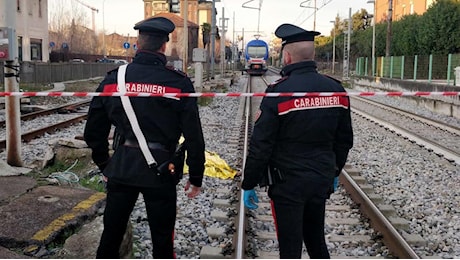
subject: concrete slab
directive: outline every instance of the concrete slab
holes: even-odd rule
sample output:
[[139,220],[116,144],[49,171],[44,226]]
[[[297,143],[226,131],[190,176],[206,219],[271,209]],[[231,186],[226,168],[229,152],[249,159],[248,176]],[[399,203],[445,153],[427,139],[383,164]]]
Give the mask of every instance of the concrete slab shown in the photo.
[[4,161],[0,160],[0,177],[7,176],[16,176],[28,173],[32,171],[32,169],[23,167],[14,167],[9,165]]
[[6,205],[0,206],[0,240],[0,245],[10,248],[14,248],[29,245],[46,245],[61,235],[67,230],[71,229],[96,215],[97,211],[102,205],[105,199],[106,194],[88,189],[71,187],[55,186],[41,186],[17,198],[12,200]]
[[5,205],[10,200],[21,195],[34,188],[37,184],[36,180],[30,177],[24,176],[10,176],[6,177],[0,177],[0,205]]

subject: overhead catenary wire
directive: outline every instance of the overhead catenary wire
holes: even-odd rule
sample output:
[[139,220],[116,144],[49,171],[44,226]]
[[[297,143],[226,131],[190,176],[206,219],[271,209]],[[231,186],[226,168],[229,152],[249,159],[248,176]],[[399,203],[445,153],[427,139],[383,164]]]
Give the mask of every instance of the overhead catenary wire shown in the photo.
[[316,8],[316,10],[314,10],[314,13],[306,17],[299,25],[301,25],[305,22],[317,12],[325,6],[333,1],[334,0],[325,0],[323,1],[323,5],[320,5],[322,6]]

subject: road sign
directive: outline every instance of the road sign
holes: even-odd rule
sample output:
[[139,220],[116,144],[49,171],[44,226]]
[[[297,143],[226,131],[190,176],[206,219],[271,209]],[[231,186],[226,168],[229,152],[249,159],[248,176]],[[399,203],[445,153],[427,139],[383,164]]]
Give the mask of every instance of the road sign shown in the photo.
[[53,48],[55,46],[55,42],[51,41],[53,42],[49,42],[49,47]]
[[123,46],[125,49],[129,49],[130,48],[130,44],[128,42],[124,42]]
[[62,47],[63,49],[67,49],[68,48],[68,44],[64,42],[63,44],[62,42]]
[[133,44],[133,49],[136,50],[137,50],[137,44]]

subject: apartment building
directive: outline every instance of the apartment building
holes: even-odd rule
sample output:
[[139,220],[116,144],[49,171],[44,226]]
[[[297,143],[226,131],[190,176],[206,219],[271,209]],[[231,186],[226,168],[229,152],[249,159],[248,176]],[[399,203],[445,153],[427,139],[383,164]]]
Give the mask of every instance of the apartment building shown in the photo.
[[[400,19],[404,16],[414,14],[422,14],[437,0],[392,0],[392,20],[395,21]],[[390,0],[375,0],[375,5],[376,21],[377,23],[384,22],[387,20],[389,12],[389,6]]]
[[[203,46],[201,26],[203,23],[207,23],[211,24],[212,15],[211,11],[212,7],[212,2],[199,0],[188,0],[187,13],[187,20],[199,26],[200,28],[198,32],[199,34],[198,47],[203,49]],[[185,16],[184,9],[185,11],[185,1],[181,0],[143,0],[144,4],[144,18],[151,17],[161,13],[171,13],[179,15],[183,19]]]
[[[15,12],[16,16],[16,29],[18,53],[19,61],[40,61],[47,62],[49,58],[48,20],[48,0],[0,0],[0,27],[10,27],[7,20],[7,12]],[[16,1],[15,10],[7,10],[12,8],[11,2]]]

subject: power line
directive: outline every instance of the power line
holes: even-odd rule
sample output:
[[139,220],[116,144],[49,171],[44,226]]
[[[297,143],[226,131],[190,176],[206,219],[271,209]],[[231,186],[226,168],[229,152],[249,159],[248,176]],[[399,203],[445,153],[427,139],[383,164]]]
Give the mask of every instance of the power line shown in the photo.
[[302,21],[299,25],[301,25],[305,22],[318,11],[328,4],[334,0],[324,0],[323,3],[323,5],[315,9],[317,10],[314,10],[314,13],[310,15]]
[[303,16],[306,11],[306,9],[302,9],[302,11],[294,21],[293,23],[296,24],[297,22],[301,17],[302,16]]

